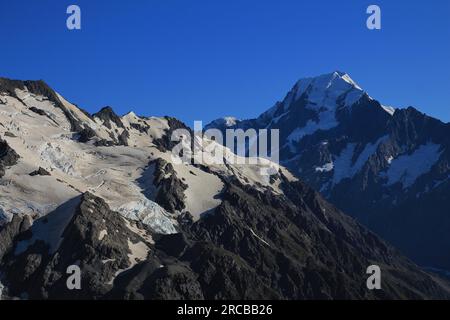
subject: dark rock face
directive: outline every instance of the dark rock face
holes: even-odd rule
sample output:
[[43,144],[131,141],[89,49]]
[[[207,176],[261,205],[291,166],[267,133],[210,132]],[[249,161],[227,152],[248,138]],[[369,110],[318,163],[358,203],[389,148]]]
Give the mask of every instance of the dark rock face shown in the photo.
[[138,123],[130,123],[131,128],[132,128],[140,132],[141,133],[143,133],[148,134],[149,128],[148,126]]
[[[426,274],[374,235],[324,201],[318,194],[300,183],[285,183],[288,197],[259,192],[248,187],[233,183],[227,184],[223,203],[211,214],[196,222],[182,225],[181,234],[155,236],[156,244],[146,243],[151,249],[146,259],[137,263],[125,272],[120,271],[130,267],[128,242],[145,241],[142,237],[131,231],[122,217],[108,208],[104,201],[90,194],[85,194],[69,225],[65,228],[62,241],[55,253],[50,254],[47,245],[41,241],[36,242],[20,255],[14,255],[14,245],[9,238],[30,237],[29,232],[21,233],[23,223],[16,219],[0,232],[5,247],[2,268],[11,297],[26,293],[30,298],[71,299],[267,299],[395,299],[449,298],[449,294],[443,281]],[[367,266],[377,264],[381,267],[383,290],[371,291],[365,288]],[[68,290],[66,286],[66,267],[74,264],[81,266],[82,290]],[[99,241],[103,229],[107,234]]]
[[118,137],[118,143],[119,145],[128,146],[128,140],[130,136],[128,131],[126,130],[124,130]]
[[[111,211],[103,200],[87,193],[83,197],[69,225],[65,228],[62,241],[55,253],[50,253],[47,244],[40,240],[31,245],[21,255],[16,255],[12,252],[4,258],[3,270],[6,275],[10,295],[19,296],[25,291],[30,298],[39,299],[45,298],[56,299],[95,299],[103,297],[113,286],[109,282],[119,270],[125,270],[130,264],[128,242],[145,241],[127,228],[124,219],[118,214]],[[66,285],[67,275],[66,270],[69,265],[78,265],[82,271],[82,278],[81,290],[68,290]]]
[[[145,242],[149,247],[153,245],[126,227],[128,222],[117,213],[111,211],[103,200],[86,192],[82,198],[70,223],[65,227],[60,245],[55,253],[50,253],[48,245],[42,241],[36,241],[20,254],[15,255],[15,248],[21,239],[29,239],[33,235],[27,223],[17,216],[0,231],[1,246],[0,261],[3,256],[1,267],[4,277],[3,281],[7,284],[9,296],[14,297],[25,295],[31,299],[176,299],[203,299],[201,287],[196,280],[197,276],[188,265],[180,262],[157,250],[150,252],[146,259],[138,262],[133,266],[131,262],[130,243]],[[69,275],[65,272],[70,265],[78,265],[81,270],[81,290],[69,290],[65,284]],[[141,229],[148,234],[149,230]]]
[[92,128],[88,127],[86,128],[84,128],[79,132],[78,137],[78,141],[84,143],[88,142],[90,140],[97,135],[96,134],[96,133]]
[[102,120],[104,125],[109,129],[112,129],[111,123],[115,123],[117,127],[119,127],[125,129],[125,128],[119,116],[115,113],[111,107],[107,106],[103,108],[98,112],[94,114],[93,115],[93,116]]
[[158,252],[154,255],[150,255],[147,260],[139,264],[128,273],[115,281],[115,286],[112,291],[108,294],[107,298],[120,299],[140,299],[163,300],[193,300],[204,299],[201,287],[197,280],[197,276],[192,270],[189,265],[165,256],[163,252]]
[[[95,144],[97,146],[118,146],[116,145],[128,146],[128,140],[130,136],[128,131],[125,127],[119,116],[115,113],[111,107],[108,106],[103,108],[98,112],[92,115],[94,118],[98,118],[102,121],[104,126],[110,130],[109,132],[110,140],[101,139],[96,141]],[[86,141],[95,136],[95,132],[85,131],[87,132],[82,132],[82,136],[80,138],[82,142]],[[116,137],[113,132],[113,123],[119,128],[124,130]],[[118,132],[116,127],[115,131]]]
[[[331,206],[315,192],[299,182],[291,183],[283,181],[287,196],[278,196],[271,193],[263,193],[235,182],[227,182],[223,203],[211,214],[194,223],[186,221],[181,227],[181,233],[172,235],[154,235],[155,244],[150,243],[127,227],[128,222],[118,214],[110,210],[104,201],[88,193],[83,196],[73,218],[65,228],[61,243],[53,254],[44,242],[37,241],[20,254],[14,255],[15,243],[8,239],[32,237],[30,229],[22,234],[21,222],[16,219],[0,232],[4,245],[1,267],[11,296],[19,296],[25,292],[29,298],[72,299],[281,299],[395,299],[449,298],[450,294],[444,281],[425,273],[373,234]],[[369,291],[366,287],[366,268],[374,263],[382,269],[382,290]],[[82,290],[68,290],[66,286],[66,268],[74,263],[81,268]],[[150,249],[146,259],[131,266],[129,242],[145,242]],[[142,229],[147,235],[150,230]]]
[[30,107],[29,110],[39,115],[43,116],[47,116],[47,114],[44,110],[34,107]]
[[[449,198],[443,195],[450,192],[450,125],[428,116],[411,107],[397,110],[390,115],[379,102],[372,99],[365,93],[352,105],[343,105],[348,93],[335,99],[336,106],[331,117],[323,119],[323,112],[328,107],[312,101],[311,97],[316,91],[306,89],[302,95],[294,97],[299,88],[296,84],[282,102],[278,102],[273,108],[254,119],[238,121],[236,125],[226,128],[280,129],[280,159],[282,164],[316,190],[321,192],[328,200],[346,213],[351,215],[400,249],[420,264],[449,270],[450,266],[450,253],[448,249],[450,242]],[[433,153],[423,146],[437,146]],[[216,121],[205,127],[211,128],[220,123]],[[310,130],[316,123],[321,129]],[[226,127],[218,125],[218,129],[224,131]],[[436,161],[429,162],[432,156],[436,156]],[[404,172],[398,175],[395,170]],[[392,177],[397,175],[395,182]]]
[[[419,112],[412,108],[398,110],[386,121],[371,114],[356,114],[339,128],[340,132],[328,132],[303,142],[301,156],[287,164],[291,170],[315,188],[320,191],[334,204],[353,216],[392,243],[420,264],[444,268],[450,267],[450,255],[447,249],[450,242],[450,237],[446,231],[450,229],[448,218],[449,200],[442,195],[450,188],[449,144],[450,127]],[[388,185],[388,173],[391,166],[390,159],[400,157],[409,158],[427,144],[438,145],[440,155],[427,172],[423,172],[411,185],[406,185],[405,180]],[[354,176],[346,177],[337,183],[333,183],[334,172],[319,172],[313,169],[337,158],[350,143],[355,144],[353,166],[369,144],[376,145],[377,141],[381,141]],[[363,127],[350,129],[351,123],[363,123]],[[420,166],[431,154],[415,161]],[[320,141],[328,141],[327,146],[322,146]],[[405,171],[405,176],[411,171]],[[375,125],[369,126],[370,121]]]
[[11,247],[19,234],[23,233],[29,229],[32,223],[32,220],[30,216],[21,217],[17,215],[14,215],[11,222],[10,222],[0,230],[0,262],[3,257],[8,251]]
[[118,145],[113,141],[104,139],[99,139],[101,140],[95,141],[94,145],[97,146],[105,146],[107,147],[114,146]]
[[31,176],[38,176],[36,175],[43,176],[47,176],[52,175],[48,171],[41,167],[38,168],[38,169],[34,171],[29,174]]
[[188,186],[176,177],[176,173],[171,163],[159,158],[149,165],[154,165],[154,184],[157,189],[157,192],[154,200],[165,209],[170,212],[180,211],[185,208],[184,200],[185,198],[184,192]]
[[[399,279],[415,278],[420,283],[432,281],[430,277],[420,271],[408,260],[399,256],[397,252],[368,231],[324,201],[319,195],[299,182],[286,186],[290,198],[276,197],[269,194],[261,194],[247,187],[229,184],[224,196],[224,201],[214,214],[205,217],[188,228],[188,233],[199,242],[181,256],[181,260],[186,259],[191,261],[191,266],[200,276],[200,282],[208,291],[207,298],[224,298],[228,299],[247,298],[317,299],[394,298],[420,298],[413,292],[408,281],[397,283]],[[369,264],[379,264],[384,271],[383,291],[370,291],[365,289],[365,270]],[[427,285],[421,285],[421,289],[436,297],[443,293],[439,287],[431,283]]]
[[171,140],[173,132],[178,129],[182,129],[186,130],[193,136],[193,131],[182,122],[175,118],[171,117],[165,117],[168,123],[169,128],[166,132],[162,137],[158,139],[154,139],[153,143],[157,146],[159,150],[163,152],[172,150],[179,142]]
[[8,144],[8,143],[0,138],[0,178],[4,176],[6,168],[12,166],[18,162],[19,156]]
[[13,138],[18,137],[16,135],[8,131],[4,133],[5,138],[6,137],[10,137]]
[[[36,107],[33,106],[29,108],[29,110],[41,116],[44,116],[51,120],[54,124],[58,125],[58,124],[52,117],[52,116],[45,111]],[[74,119],[73,121],[75,121]]]

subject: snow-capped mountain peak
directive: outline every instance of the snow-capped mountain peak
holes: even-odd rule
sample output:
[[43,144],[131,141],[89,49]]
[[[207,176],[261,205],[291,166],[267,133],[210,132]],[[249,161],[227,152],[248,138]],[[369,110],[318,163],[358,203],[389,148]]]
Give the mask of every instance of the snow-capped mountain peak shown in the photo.
[[338,74],[341,79],[347,82],[356,88],[362,90],[362,88],[348,75],[350,74],[345,73],[341,73],[337,71],[335,74]]
[[306,95],[307,100],[312,104],[318,107],[334,108],[339,105],[340,101],[342,98],[345,106],[350,106],[356,102],[365,93],[348,74],[343,72],[335,71],[335,72],[314,77],[304,78],[299,80],[294,87],[295,95],[295,101]]
[[[393,242],[420,263],[448,268],[450,264],[449,254],[445,254],[450,238],[448,233],[436,233],[435,226],[439,225],[449,229],[448,214],[450,202],[446,195],[450,189],[449,150],[449,127],[440,121],[432,118],[411,107],[405,109],[388,106],[369,96],[347,73],[337,71],[328,74],[300,79],[282,100],[256,119],[240,120],[239,128],[280,129],[280,162],[298,177],[326,196],[330,201]],[[409,242],[404,239],[413,239],[418,232],[425,237]],[[433,212],[433,218],[429,219],[429,212]]]

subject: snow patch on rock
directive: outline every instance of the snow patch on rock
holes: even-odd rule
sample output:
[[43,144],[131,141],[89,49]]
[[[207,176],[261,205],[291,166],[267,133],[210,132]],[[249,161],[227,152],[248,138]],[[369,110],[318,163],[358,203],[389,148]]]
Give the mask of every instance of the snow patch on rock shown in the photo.
[[332,162],[328,162],[330,163],[327,163],[320,167],[315,167],[315,171],[318,172],[327,172],[332,171],[334,167],[334,163]]
[[399,182],[402,184],[403,188],[407,188],[414,184],[417,178],[426,173],[427,173],[438,160],[442,152],[440,145],[429,142],[426,144],[419,147],[411,154],[402,155],[393,160],[392,161],[388,170],[384,175],[387,179],[386,185],[389,186]]
[[310,135],[314,133],[319,130],[328,130],[337,126],[338,122],[335,117],[335,109],[327,109],[319,112],[318,117],[319,117],[318,121],[309,120],[304,127],[300,127],[291,132],[287,138],[289,144],[292,145],[293,142],[297,142],[301,140],[305,136]]
[[334,169],[333,184],[337,184],[346,178],[352,178],[355,174],[359,172],[370,157],[372,155],[375,153],[378,147],[383,141],[387,139],[387,136],[383,136],[374,143],[369,143],[365,146],[363,150],[359,155],[355,162],[351,162],[354,156],[356,145],[355,143],[348,143],[339,156],[335,159],[334,164]]
[[100,241],[102,241],[104,237],[108,234],[107,230],[105,229],[106,230],[101,230],[99,234],[98,239]]

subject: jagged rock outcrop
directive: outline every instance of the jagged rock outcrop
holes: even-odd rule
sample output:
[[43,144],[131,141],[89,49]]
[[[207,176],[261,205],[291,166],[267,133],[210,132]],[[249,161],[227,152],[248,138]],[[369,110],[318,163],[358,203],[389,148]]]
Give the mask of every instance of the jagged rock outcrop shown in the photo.
[[98,112],[94,114],[93,115],[94,118],[98,118],[103,121],[103,123],[108,129],[112,129],[112,123],[114,123],[117,127],[125,129],[125,128],[120,118],[113,110],[110,106],[105,106],[107,107],[104,107]]
[[31,176],[38,176],[36,175],[43,176],[47,176],[51,175],[50,172],[49,172],[45,169],[41,167],[38,168],[38,169],[34,171],[29,174]]
[[168,211],[171,212],[180,211],[185,208],[184,198],[185,199],[184,191],[189,187],[178,178],[172,164],[162,159],[158,159],[149,165],[154,165],[154,180],[153,184],[157,187],[157,192],[155,198],[156,202]]
[[14,215],[11,221],[2,228],[0,228],[0,262],[4,255],[10,250],[13,245],[15,240],[18,235],[25,232],[31,227],[32,223],[32,217],[28,216],[21,217],[17,215]]
[[[99,119],[106,128],[110,130],[109,135],[110,140],[103,139],[96,142],[97,145],[110,146],[119,145],[128,146],[128,140],[130,136],[128,131],[125,127],[120,117],[115,113],[111,107],[108,106],[103,108],[98,112],[92,115],[93,118]],[[85,132],[83,138],[84,141],[90,136],[89,132]],[[121,131],[119,134],[119,128]]]
[[84,128],[77,134],[79,134],[78,139],[79,142],[85,143],[87,142],[96,136],[96,131],[89,127],[85,128]]
[[0,178],[4,176],[6,168],[12,166],[17,163],[18,158],[19,160],[19,156],[8,144],[8,143],[0,138]]
[[187,131],[188,132],[192,135],[193,135],[192,129],[188,127],[182,122],[175,118],[171,117],[165,117],[166,121],[167,119],[168,129],[162,137],[158,139],[154,139],[153,143],[163,152],[172,150],[178,143],[177,141],[172,141],[172,134],[175,130],[182,129]]

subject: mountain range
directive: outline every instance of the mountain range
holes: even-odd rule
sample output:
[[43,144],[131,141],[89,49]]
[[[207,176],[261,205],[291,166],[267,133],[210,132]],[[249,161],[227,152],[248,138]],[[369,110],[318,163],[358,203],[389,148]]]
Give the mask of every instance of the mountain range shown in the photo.
[[227,117],[213,121],[205,127],[223,130],[236,128],[249,129],[280,129],[280,162],[297,177],[319,192],[330,202],[400,249],[404,253],[422,266],[446,270],[450,269],[450,175],[450,125],[427,115],[412,107],[395,108],[384,105],[368,95],[347,73],[338,71],[328,74],[299,80],[282,100],[255,119],[238,120],[234,117]]
[[[177,129],[192,130],[174,117],[145,117],[130,113],[119,117],[109,106],[92,115],[70,102],[42,81],[22,81],[0,78],[0,297],[9,299],[450,299],[450,284],[446,279],[425,271],[371,231],[337,208],[349,197],[355,200],[347,211],[366,224],[375,215],[374,206],[363,207],[364,199],[381,188],[397,192],[397,207],[414,191],[405,191],[419,186],[425,174],[443,180],[445,145],[442,134],[449,127],[412,109],[391,111],[369,97],[344,74],[335,73],[299,82],[283,101],[257,119],[246,121],[223,120],[214,123],[227,126],[275,128],[283,124],[281,133],[283,166],[263,161],[253,164],[181,164],[173,162],[171,134]],[[367,268],[372,265],[380,266],[382,290],[371,290],[366,286]],[[67,287],[67,269],[76,265],[81,271],[81,288],[72,290]],[[420,175],[408,171],[406,177],[397,172],[407,166],[409,158],[427,160],[428,165],[420,165]],[[438,196],[449,183],[443,181],[439,186],[430,186],[426,195]],[[265,165],[276,166],[277,172],[268,179],[260,173]],[[384,215],[393,226],[396,220],[385,211],[373,221],[380,221]],[[382,200],[394,211],[393,194]],[[412,215],[410,226],[421,221],[419,213]],[[204,143],[221,148],[216,141],[205,139]],[[309,152],[301,152],[306,145]],[[399,142],[407,136],[408,142]]]

